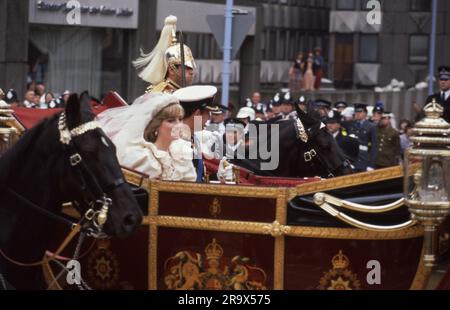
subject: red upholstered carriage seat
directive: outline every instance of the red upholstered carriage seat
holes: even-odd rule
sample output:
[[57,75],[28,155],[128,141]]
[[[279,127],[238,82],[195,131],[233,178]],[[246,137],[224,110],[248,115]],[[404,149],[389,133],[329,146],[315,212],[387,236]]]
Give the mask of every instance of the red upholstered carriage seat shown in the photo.
[[95,115],[97,115],[106,110],[112,108],[124,106],[127,106],[128,104],[117,92],[113,91],[109,91],[105,98],[102,100],[101,104],[99,104],[95,101],[91,102],[93,111]]
[[[322,180],[319,178],[301,178],[303,179],[295,178],[267,177],[263,176],[257,176],[252,172],[244,168],[240,167],[239,172],[239,184],[242,185],[270,186],[279,187],[294,187],[306,183],[312,182],[316,182]],[[219,164],[220,161],[215,159],[210,160],[208,159],[204,159],[204,163],[207,171],[210,175],[217,173]]]
[[53,116],[54,114],[64,111],[60,108],[54,109],[35,109],[25,108],[13,107],[14,115],[19,122],[27,129],[33,128],[37,124],[44,119]]
[[[26,129],[30,129],[36,125],[41,121],[46,118],[53,116],[53,115],[63,111],[63,108],[49,109],[40,109],[20,108],[16,107],[18,108],[13,108],[15,116],[18,120]],[[115,91],[110,91],[100,104],[96,100],[91,100],[92,109],[95,115],[97,115],[107,109],[116,107],[125,106],[127,105],[126,101]]]

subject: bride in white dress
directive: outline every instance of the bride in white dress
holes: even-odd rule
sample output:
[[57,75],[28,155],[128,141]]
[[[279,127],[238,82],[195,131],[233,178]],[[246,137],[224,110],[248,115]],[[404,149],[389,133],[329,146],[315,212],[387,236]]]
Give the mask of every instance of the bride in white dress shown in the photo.
[[148,175],[150,179],[157,179],[171,181],[196,181],[196,172],[192,162],[193,154],[190,142],[180,138],[180,134],[184,130],[182,122],[184,111],[177,98],[173,95],[160,93],[150,93],[137,98],[133,105],[106,110],[97,116],[97,120],[101,123],[103,130],[116,146],[119,163],[123,166]]

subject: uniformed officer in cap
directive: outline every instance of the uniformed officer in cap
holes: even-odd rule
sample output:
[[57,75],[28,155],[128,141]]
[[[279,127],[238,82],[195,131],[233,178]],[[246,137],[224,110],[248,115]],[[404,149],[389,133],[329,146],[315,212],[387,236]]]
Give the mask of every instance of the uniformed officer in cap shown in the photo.
[[255,120],[258,121],[264,121],[266,120],[265,111],[267,109],[262,103],[261,105],[257,105],[255,109]]
[[246,123],[241,120],[242,119],[236,118],[228,118],[225,122],[225,128],[224,143],[225,147],[223,156],[225,156],[229,159],[245,158],[245,131]]
[[[190,48],[183,44],[183,49],[181,49],[181,45],[176,38],[176,29],[177,17],[170,15],[165,20],[165,24],[161,32],[160,38],[154,49],[148,54],[141,53],[141,57],[134,61],[134,66],[138,69],[142,69],[138,76],[150,84],[146,92],[157,92],[172,93],[184,86],[188,86],[192,84],[196,65]],[[183,72],[182,55],[182,51],[184,51],[184,59],[185,79],[186,85],[182,85],[183,78],[182,77]]]
[[331,102],[328,101],[323,99],[318,99],[314,101],[314,104],[318,110],[320,116],[325,123],[327,117],[331,110]]
[[376,125],[370,122],[367,118],[367,104],[359,103],[354,104],[355,114],[355,120],[348,124],[348,131],[349,135],[357,138],[359,142],[359,149],[358,160],[356,164],[356,170],[360,172],[373,170],[375,167],[375,162],[377,147]]
[[335,110],[342,114],[342,113],[348,105],[347,104],[345,101],[338,101],[336,102],[335,102],[334,106]]
[[341,126],[342,118],[341,114],[337,111],[332,110],[329,114],[326,120],[327,129],[330,133],[335,139],[337,143],[347,157],[351,162],[354,167],[358,159],[359,149],[359,143],[357,139],[349,136],[346,129]]
[[[203,140],[201,135],[205,125],[210,116],[210,112],[218,111],[219,107],[213,103],[217,92],[217,88],[213,86],[203,85],[182,88],[174,92],[173,95],[177,97],[185,112],[183,123],[188,126],[190,133],[190,137],[183,136],[184,139],[191,139],[194,155],[194,166],[197,172],[197,182],[203,182],[206,171],[203,164],[203,154],[201,146]],[[221,143],[218,140],[217,143]]]
[[295,119],[297,116],[295,109],[294,101],[292,97],[290,92],[285,92],[281,98],[281,113],[283,114],[282,119],[284,120]]
[[375,163],[377,169],[389,167],[398,165],[400,160],[401,149],[400,144],[400,136],[398,131],[392,128],[390,120],[391,118],[391,112],[384,112],[381,119],[378,124],[377,135],[378,144],[378,148]]
[[438,69],[440,91],[430,96],[426,100],[425,105],[433,101],[434,98],[437,103],[441,104],[444,110],[443,118],[448,122],[450,122],[450,66],[440,66]]
[[280,120],[283,118],[283,114],[281,111],[281,97],[280,93],[276,93],[273,99],[272,100],[272,110],[275,116],[272,120],[275,121]]
[[224,106],[220,105],[217,110],[211,112],[210,120],[207,121],[206,125],[205,125],[207,130],[211,131],[216,132],[223,135],[225,132],[225,125],[224,123],[226,111],[228,110],[228,108]]
[[306,96],[301,95],[298,99],[296,103],[297,107],[297,108],[306,113],[307,111],[307,101],[305,97]]
[[265,116],[266,116],[266,120],[271,120],[275,118],[275,115],[273,111],[272,100],[267,106]]
[[384,113],[384,109],[382,104],[376,104],[372,111],[372,115],[371,120],[372,123],[377,124],[379,123]]

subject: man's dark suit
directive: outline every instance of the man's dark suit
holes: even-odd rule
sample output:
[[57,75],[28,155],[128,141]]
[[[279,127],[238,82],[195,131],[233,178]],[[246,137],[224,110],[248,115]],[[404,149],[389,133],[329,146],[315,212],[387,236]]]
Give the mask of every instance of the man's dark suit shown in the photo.
[[444,102],[442,99],[442,91],[439,92],[434,94],[428,97],[425,103],[425,105],[431,102],[432,102],[433,99],[436,99],[436,102],[442,105],[444,109],[444,112],[443,117],[446,121],[450,123],[450,95]]

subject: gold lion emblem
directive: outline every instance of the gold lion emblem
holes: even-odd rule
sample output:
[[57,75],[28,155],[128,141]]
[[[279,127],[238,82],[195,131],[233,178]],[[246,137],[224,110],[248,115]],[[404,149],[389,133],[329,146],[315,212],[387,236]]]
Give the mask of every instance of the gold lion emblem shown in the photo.
[[230,260],[224,256],[224,251],[221,245],[214,239],[205,248],[203,257],[201,254],[188,251],[182,251],[165,261],[165,271],[164,282],[167,289],[180,290],[256,290],[266,289],[266,273],[260,268],[248,265],[250,259],[236,256]]

